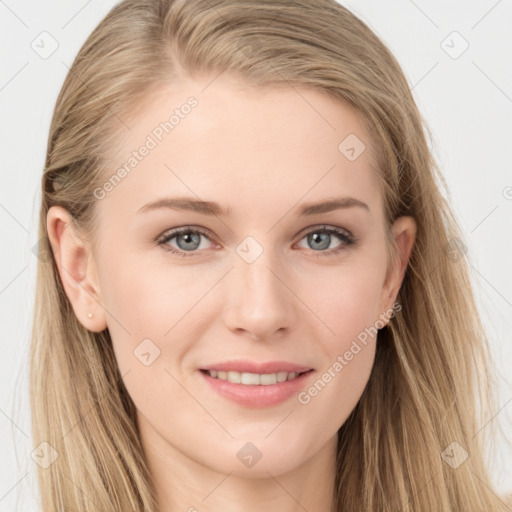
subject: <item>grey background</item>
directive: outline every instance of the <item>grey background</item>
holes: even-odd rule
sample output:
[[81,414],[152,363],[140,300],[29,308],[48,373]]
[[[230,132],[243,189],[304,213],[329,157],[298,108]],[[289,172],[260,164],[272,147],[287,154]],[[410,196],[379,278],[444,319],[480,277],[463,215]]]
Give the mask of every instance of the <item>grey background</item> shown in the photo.
[[[512,275],[510,271],[512,223],[512,37],[512,2],[508,0],[435,2],[404,0],[381,1],[342,2],[373,29],[392,50],[405,71],[417,102],[434,135],[434,152],[449,186],[452,206],[467,238],[472,260],[472,277],[481,315],[488,329],[499,371],[500,404],[489,424],[499,424],[510,440],[512,430],[512,389],[510,373],[512,366]],[[2,238],[0,285],[1,334],[0,377],[0,512],[37,510],[37,498],[35,465],[31,458],[30,419],[27,390],[27,359],[33,307],[36,259],[31,250],[37,241],[37,219],[40,197],[39,187],[52,111],[68,67],[88,35],[113,5],[114,1],[70,1],[20,2],[0,0],[0,32],[2,36],[0,79],[1,152],[0,227]],[[501,435],[489,449],[496,457],[491,473],[499,490],[512,492],[512,450]],[[59,46],[49,55],[52,45]]]

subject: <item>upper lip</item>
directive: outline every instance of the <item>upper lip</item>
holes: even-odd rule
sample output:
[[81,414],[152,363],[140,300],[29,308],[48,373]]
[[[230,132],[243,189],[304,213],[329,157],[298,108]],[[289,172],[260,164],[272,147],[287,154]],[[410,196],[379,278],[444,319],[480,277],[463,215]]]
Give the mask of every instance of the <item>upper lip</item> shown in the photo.
[[260,363],[247,360],[237,360],[218,363],[201,368],[202,370],[235,371],[241,373],[272,374],[271,373],[283,372],[292,373],[290,372],[302,373],[312,369],[311,367],[299,365],[293,363],[282,361],[273,361]]

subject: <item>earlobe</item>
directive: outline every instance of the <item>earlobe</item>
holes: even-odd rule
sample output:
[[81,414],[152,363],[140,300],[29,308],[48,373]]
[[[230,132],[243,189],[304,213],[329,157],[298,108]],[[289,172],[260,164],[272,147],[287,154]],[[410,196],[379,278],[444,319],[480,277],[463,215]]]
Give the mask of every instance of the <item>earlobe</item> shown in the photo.
[[73,225],[73,218],[67,210],[59,206],[52,206],[49,210],[47,217],[47,231],[61,280],[66,294],[80,323],[89,330],[95,332],[101,332],[107,327],[106,318],[101,302],[101,293],[95,269],[95,264],[90,245],[80,237]]

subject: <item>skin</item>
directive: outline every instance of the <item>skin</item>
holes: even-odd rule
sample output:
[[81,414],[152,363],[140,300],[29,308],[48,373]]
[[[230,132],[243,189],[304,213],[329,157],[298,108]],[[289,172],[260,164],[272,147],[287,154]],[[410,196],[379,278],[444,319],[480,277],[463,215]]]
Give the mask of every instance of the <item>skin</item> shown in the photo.
[[[337,432],[357,403],[367,383],[374,360],[376,339],[370,336],[364,348],[307,404],[299,403],[296,396],[273,407],[254,409],[237,404],[210,390],[197,368],[239,357],[260,361],[284,360],[314,368],[304,389],[309,388],[351,345],[358,335],[391,311],[404,276],[416,234],[414,218],[397,218],[392,231],[400,259],[393,265],[386,257],[383,199],[377,183],[373,145],[358,115],[340,102],[315,89],[286,87],[255,89],[231,76],[190,80],[156,92],[122,139],[113,159],[120,167],[161,121],[193,95],[199,103],[97,206],[100,222],[94,244],[74,232],[68,212],[60,207],[51,207],[46,224],[64,287],[79,321],[93,333],[109,329],[120,370],[129,393],[136,406],[143,445],[154,478],[157,495],[163,512],[196,511],[332,510]],[[145,204],[170,195],[215,201],[233,210],[228,218],[163,208],[143,213],[136,213]],[[154,241],[171,227],[202,227],[210,234],[185,257],[168,252]],[[367,203],[369,210],[353,207],[301,218],[295,213],[302,204],[340,196],[351,196]],[[332,233],[330,245],[323,246],[306,235],[325,225],[347,230],[359,239],[352,247]],[[349,134],[356,134],[367,148],[352,162],[337,147]],[[148,337],[160,350],[160,355],[147,367],[132,352]],[[250,264],[235,251],[247,236],[252,236],[264,251]],[[254,466],[246,467],[236,455],[249,440],[263,454]],[[174,238],[166,244],[186,253],[187,240]],[[339,254],[325,255],[345,244]]]

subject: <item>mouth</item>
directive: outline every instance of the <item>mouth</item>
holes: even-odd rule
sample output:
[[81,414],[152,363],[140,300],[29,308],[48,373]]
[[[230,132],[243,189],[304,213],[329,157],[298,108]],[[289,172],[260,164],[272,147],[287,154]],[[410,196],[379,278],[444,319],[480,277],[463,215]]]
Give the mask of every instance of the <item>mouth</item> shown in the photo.
[[[273,364],[274,368],[267,364],[265,369],[259,368],[247,368],[247,364],[239,364],[239,370],[251,369],[252,372],[233,370],[233,363],[227,363],[223,365],[217,365],[217,369],[213,368],[199,370],[199,374],[206,385],[207,393],[213,392],[227,400],[240,406],[252,408],[270,408],[286,402],[298,394],[310,381],[313,377],[314,369],[292,365],[285,366],[280,364]],[[218,366],[224,366],[223,370]],[[256,373],[258,371],[266,373]]]
[[294,380],[305,374],[313,371],[312,369],[299,372],[291,372],[281,371],[273,373],[263,373],[265,374],[256,373],[229,371],[212,370],[200,369],[201,372],[215,379],[229,382],[233,384],[240,384],[250,386],[268,386]]

